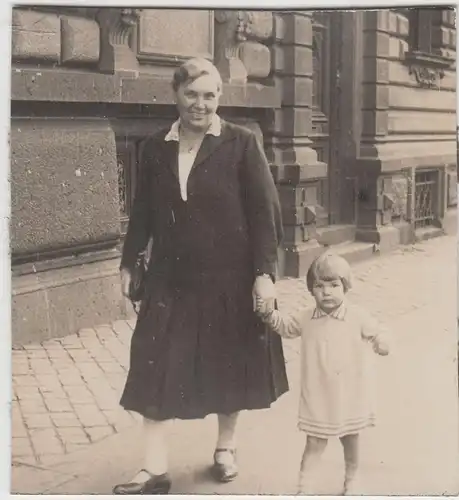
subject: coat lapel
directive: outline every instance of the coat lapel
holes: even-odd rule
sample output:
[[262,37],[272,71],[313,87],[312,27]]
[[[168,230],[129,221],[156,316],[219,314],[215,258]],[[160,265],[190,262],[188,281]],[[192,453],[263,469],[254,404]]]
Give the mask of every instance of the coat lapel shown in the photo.
[[[220,136],[216,136],[209,134],[205,136],[193,164],[192,169],[193,170],[202,163],[210,156],[225,142],[233,137],[230,128],[226,126],[226,122],[222,119],[222,128]],[[165,141],[164,145],[165,147],[165,161],[177,180],[179,179],[178,166],[178,157],[179,145],[177,141],[171,140],[173,141]]]
[[216,136],[209,134],[204,137],[203,141],[195,159],[192,169],[194,169],[201,164],[219,148],[223,143],[232,138],[231,132],[225,121],[221,119],[221,134],[218,136]]
[[179,146],[177,141],[166,141],[165,144],[165,162],[168,166],[176,178],[179,179],[178,166],[178,154]]
[[203,140],[192,167],[194,169],[205,161],[224,141],[223,133],[218,137],[211,135],[206,135]]

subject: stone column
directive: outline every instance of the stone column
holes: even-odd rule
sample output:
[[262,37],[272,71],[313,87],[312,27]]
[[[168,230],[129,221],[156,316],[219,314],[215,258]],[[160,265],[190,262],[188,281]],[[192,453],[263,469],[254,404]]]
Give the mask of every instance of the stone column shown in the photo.
[[278,187],[282,206],[285,234],[284,246],[281,257],[280,273],[289,276],[298,276],[304,274],[311,260],[323,248],[317,243],[315,227],[322,224],[325,215],[323,208],[318,205],[318,179],[323,178],[327,175],[327,165],[318,161],[316,152],[311,146],[312,142],[309,138],[312,128],[312,21],[310,12],[296,11],[274,13],[274,40],[272,51],[274,56],[273,67],[273,82],[282,94],[282,106],[271,111],[265,134],[268,155]]

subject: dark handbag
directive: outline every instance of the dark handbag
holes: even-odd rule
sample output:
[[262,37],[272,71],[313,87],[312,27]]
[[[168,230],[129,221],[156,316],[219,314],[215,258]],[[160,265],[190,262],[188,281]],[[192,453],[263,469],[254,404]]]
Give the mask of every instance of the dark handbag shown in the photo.
[[133,303],[141,301],[143,298],[145,290],[145,286],[147,267],[147,263],[144,252],[138,256],[135,264],[131,274],[131,280],[129,288],[129,298]]
[[138,313],[137,307],[137,303],[142,301],[145,293],[147,273],[151,256],[152,246],[153,241],[151,237],[146,248],[143,252],[139,253],[133,269],[131,273],[131,280],[129,288],[129,298],[133,305],[135,312]]

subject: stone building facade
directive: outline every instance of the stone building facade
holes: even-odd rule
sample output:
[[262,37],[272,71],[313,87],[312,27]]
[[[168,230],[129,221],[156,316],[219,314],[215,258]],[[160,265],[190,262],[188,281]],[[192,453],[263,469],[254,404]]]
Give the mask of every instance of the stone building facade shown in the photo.
[[264,144],[281,198],[286,237],[280,254],[280,275],[300,276],[324,245],[333,245],[351,259],[426,237],[455,230],[456,180],[455,10],[449,9],[387,9],[350,12],[198,10],[46,7],[22,6],[12,11],[11,136],[11,232],[13,304],[13,341],[62,336],[83,327],[104,323],[125,316],[127,305],[120,297],[118,269],[120,251],[132,201],[143,138],[176,118],[169,81],[175,66],[188,57],[199,55],[213,59],[225,81],[220,115],[254,129]]

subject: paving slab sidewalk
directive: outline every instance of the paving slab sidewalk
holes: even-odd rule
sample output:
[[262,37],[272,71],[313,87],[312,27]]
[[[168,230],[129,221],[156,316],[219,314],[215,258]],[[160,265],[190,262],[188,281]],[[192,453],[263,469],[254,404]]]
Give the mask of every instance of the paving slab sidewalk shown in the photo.
[[[366,436],[364,450],[369,494],[457,493],[458,451],[456,365],[456,241],[454,237],[443,237],[400,250],[353,266],[356,279],[352,298],[367,307],[394,331],[395,349],[391,356],[378,363],[380,414],[380,425]],[[129,343],[134,323],[133,319],[86,330],[62,339],[23,346],[13,352],[12,450],[13,454],[12,489],[14,493],[109,494],[113,484],[130,476],[140,465],[142,440],[137,417],[119,408],[118,402],[128,366]],[[303,438],[296,430],[298,342],[284,342],[291,390],[269,410],[244,414],[241,422],[239,450],[241,477],[232,485],[217,486],[209,479],[208,468],[216,433],[214,417],[194,422],[172,422],[170,432],[170,457],[174,493],[293,493]],[[333,442],[327,451],[320,477],[324,493],[337,493],[340,489],[342,461],[338,446]],[[283,280],[278,284],[281,308],[290,308],[311,300],[305,289],[303,280]]]

